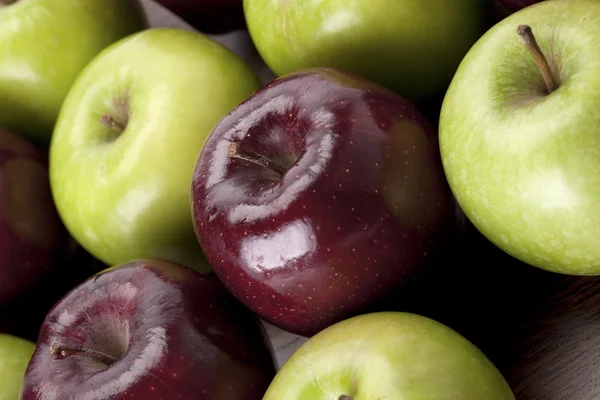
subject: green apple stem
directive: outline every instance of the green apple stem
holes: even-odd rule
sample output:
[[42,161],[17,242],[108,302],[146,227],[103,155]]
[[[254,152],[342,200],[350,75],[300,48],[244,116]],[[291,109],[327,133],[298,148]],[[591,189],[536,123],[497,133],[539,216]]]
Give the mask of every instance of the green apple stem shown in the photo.
[[83,348],[71,348],[66,346],[60,345],[52,345],[50,348],[51,355],[54,360],[63,360],[69,357],[79,355],[88,357],[98,362],[107,366],[114,364],[118,360],[113,357],[104,353],[94,350]]
[[352,400],[354,399],[350,396],[346,395],[342,395],[337,399],[340,400]]
[[262,166],[271,170],[275,172],[280,175],[284,175],[287,169],[268,158],[260,154],[255,153],[241,148],[240,142],[232,142],[229,146],[228,154],[230,158],[235,158],[243,160]]
[[15,3],[20,0],[0,0],[0,8],[9,6]]
[[551,69],[547,59],[539,46],[530,26],[526,25],[520,25],[517,30],[518,34],[522,39],[533,57],[540,71],[546,87],[548,94],[553,93],[559,86],[559,84]]

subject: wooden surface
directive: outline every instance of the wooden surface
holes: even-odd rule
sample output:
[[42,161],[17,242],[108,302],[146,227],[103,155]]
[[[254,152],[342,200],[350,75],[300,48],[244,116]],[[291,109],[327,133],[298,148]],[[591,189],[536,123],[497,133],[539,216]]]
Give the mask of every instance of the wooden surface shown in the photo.
[[[394,310],[416,312],[438,320],[456,330],[482,349],[504,374],[512,387],[518,400],[600,400],[600,278],[586,277],[571,277],[548,273],[520,263],[500,251],[483,239],[472,227],[468,227],[463,236],[458,236],[440,258],[409,291],[393,294],[379,305],[374,306],[373,310]],[[243,57],[257,72],[266,84],[274,76],[265,66],[256,52],[246,32],[235,33],[213,37]],[[306,339],[282,331],[265,323],[280,366]],[[152,25],[192,29],[165,10],[149,1],[144,1]]]

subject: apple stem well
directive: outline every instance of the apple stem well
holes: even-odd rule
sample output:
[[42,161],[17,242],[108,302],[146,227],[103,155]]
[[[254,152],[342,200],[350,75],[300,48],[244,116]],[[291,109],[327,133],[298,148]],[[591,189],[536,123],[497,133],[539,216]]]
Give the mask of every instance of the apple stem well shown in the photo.
[[529,25],[519,25],[517,32],[532,55],[540,71],[546,87],[548,94],[553,93],[559,86],[559,84],[551,69],[547,59],[539,46],[531,28]]
[[247,149],[242,149],[240,142],[232,142],[229,146],[228,153],[229,157],[236,159],[244,160],[271,170],[280,175],[284,175],[288,169],[278,164],[272,160],[262,155]]
[[104,365],[109,366],[115,363],[117,359],[111,356],[101,352],[94,350],[83,348],[71,348],[66,346],[60,345],[52,345],[50,348],[51,357],[55,360],[63,360],[69,357],[78,355],[90,358]]

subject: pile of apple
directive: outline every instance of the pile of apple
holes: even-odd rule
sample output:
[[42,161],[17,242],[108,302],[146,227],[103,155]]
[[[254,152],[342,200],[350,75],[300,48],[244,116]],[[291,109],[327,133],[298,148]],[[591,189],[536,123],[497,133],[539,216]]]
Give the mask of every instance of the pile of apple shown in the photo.
[[[596,0],[430,0],[315,1],[271,0],[157,1],[199,30],[151,27],[139,0],[0,0],[0,332],[0,399],[23,400],[289,400],[510,400],[516,397],[502,373],[478,346],[432,315],[410,312],[401,302],[396,312],[377,308],[385,299],[398,298],[426,283],[431,272],[452,268],[446,256],[467,222],[505,254],[534,268],[566,275],[600,275],[600,47],[600,3]],[[263,61],[278,78],[265,84],[242,58],[207,34],[247,30]],[[261,321],[309,339],[279,368]]]

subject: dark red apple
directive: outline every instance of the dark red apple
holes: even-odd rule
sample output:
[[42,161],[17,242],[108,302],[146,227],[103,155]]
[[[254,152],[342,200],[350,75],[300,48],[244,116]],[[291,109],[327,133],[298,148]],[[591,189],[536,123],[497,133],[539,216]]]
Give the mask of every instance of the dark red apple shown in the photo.
[[70,291],[49,313],[42,327],[36,349],[25,374],[22,400],[58,400],[66,399],[123,400],[127,399],[260,400],[275,374],[273,355],[262,326],[256,317],[231,296],[214,275],[205,275],[172,263],[154,260],[136,260],[98,274]]
[[67,292],[91,276],[109,267],[102,263],[90,254],[69,235],[64,242],[64,248],[48,276],[33,286],[21,292],[19,296],[0,308],[0,332],[14,335],[35,342],[44,319],[54,304],[60,300]]
[[387,89],[361,78],[330,69],[321,68],[300,71],[272,82],[240,105],[218,123],[207,140],[195,168],[192,191],[192,206],[196,235],[214,271],[231,292],[248,307],[270,323],[290,332],[308,336],[359,311],[388,291],[405,283],[429,260],[453,215],[453,201],[441,167],[435,130],[412,104]]
[[56,272],[55,267],[62,250],[66,236],[66,231],[56,211],[50,189],[47,165],[47,153],[34,145],[20,135],[0,129],[0,309],[6,306],[26,291]]
[[243,10],[243,0],[155,0],[160,4],[181,18],[186,22],[195,28],[203,32],[211,34],[216,34],[227,33],[234,30],[245,29],[246,25]]
[[545,0],[493,0],[496,6],[500,16],[506,16],[539,2],[543,1]]

